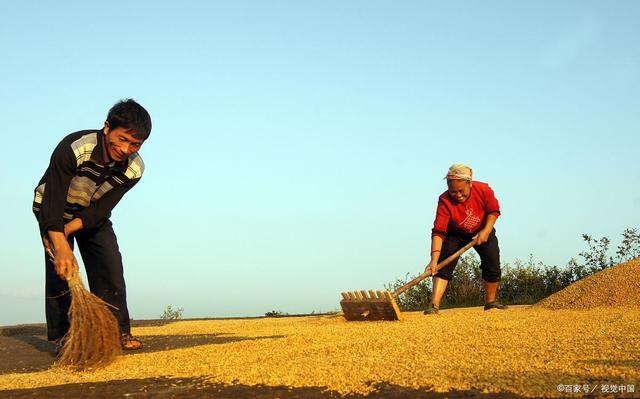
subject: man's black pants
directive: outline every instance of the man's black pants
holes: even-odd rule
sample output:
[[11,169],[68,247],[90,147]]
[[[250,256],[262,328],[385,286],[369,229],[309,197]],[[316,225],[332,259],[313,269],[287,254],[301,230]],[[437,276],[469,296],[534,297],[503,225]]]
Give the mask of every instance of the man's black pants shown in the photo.
[[[75,237],[84,264],[88,283],[91,292],[117,308],[112,310],[117,318],[122,333],[130,333],[130,322],[126,299],[126,289],[124,280],[122,259],[111,222],[107,220],[104,224],[90,231],[76,233],[69,241],[72,249]],[[63,337],[69,329],[68,313],[71,301],[68,283],[56,274],[54,265],[45,254],[46,279],[45,288],[46,293],[45,306],[49,340],[56,340]]]
[[[501,274],[500,259],[500,253],[498,239],[495,233],[495,229],[493,229],[486,243],[474,246],[474,248],[478,254],[481,260],[482,279],[487,282],[496,282],[500,281]],[[441,252],[440,262],[446,259],[471,241],[473,236],[465,236],[449,234],[444,239]],[[451,280],[459,258],[440,270],[436,274],[437,277],[447,280]]]

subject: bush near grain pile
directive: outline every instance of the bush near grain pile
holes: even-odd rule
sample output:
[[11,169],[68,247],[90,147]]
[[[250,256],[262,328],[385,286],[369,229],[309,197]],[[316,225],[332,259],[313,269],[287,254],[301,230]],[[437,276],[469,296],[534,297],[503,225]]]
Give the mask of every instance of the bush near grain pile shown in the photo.
[[[565,267],[551,266],[535,261],[532,254],[527,262],[517,259],[512,263],[503,264],[499,295],[502,301],[509,304],[533,304],[563,289],[577,281],[614,265],[640,256],[640,234],[637,228],[627,228],[622,234],[622,240],[617,249],[615,258],[608,255],[610,240],[606,237],[596,239],[586,233],[581,236],[589,248],[577,254],[583,261],[572,258]],[[484,293],[479,260],[475,254],[469,253],[459,259],[453,278],[450,282],[442,302],[442,307],[457,307],[478,306],[483,304]],[[431,296],[431,279],[427,279],[398,297],[398,304],[402,311],[420,310],[425,308]],[[415,277],[407,273],[404,279],[398,279],[384,287],[392,292]]]

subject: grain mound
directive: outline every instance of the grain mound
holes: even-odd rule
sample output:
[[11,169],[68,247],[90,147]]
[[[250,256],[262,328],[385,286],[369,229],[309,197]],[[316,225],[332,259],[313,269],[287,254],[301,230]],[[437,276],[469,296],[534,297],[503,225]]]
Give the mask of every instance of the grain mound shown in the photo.
[[631,261],[611,267],[578,281],[562,290],[542,300],[535,305],[541,307],[554,310],[563,309],[591,309],[597,307],[629,307],[640,308],[640,257]]

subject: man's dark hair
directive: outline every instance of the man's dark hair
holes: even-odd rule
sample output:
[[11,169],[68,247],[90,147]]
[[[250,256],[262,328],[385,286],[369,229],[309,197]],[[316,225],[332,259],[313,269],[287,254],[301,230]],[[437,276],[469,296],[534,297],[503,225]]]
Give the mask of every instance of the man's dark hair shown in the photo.
[[150,115],[142,106],[132,99],[125,99],[117,103],[110,109],[107,117],[107,121],[110,129],[124,128],[132,132],[133,136],[139,139],[145,140],[149,137],[152,127]]

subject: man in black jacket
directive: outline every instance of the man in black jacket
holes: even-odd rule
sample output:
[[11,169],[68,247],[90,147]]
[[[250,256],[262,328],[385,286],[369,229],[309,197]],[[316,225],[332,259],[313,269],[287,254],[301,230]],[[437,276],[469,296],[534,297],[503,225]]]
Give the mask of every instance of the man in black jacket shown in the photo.
[[[78,263],[73,253],[74,239],[78,245],[85,267],[90,290],[111,305],[121,328],[123,349],[139,349],[143,343],[131,336],[122,261],[115,234],[109,219],[112,210],[127,191],[139,181],[144,171],[144,164],[138,152],[151,131],[151,120],[147,111],[131,98],[117,103],[110,110],[102,130],[79,131],[66,136],[54,150],[48,167],[35,190],[33,205],[45,249],[46,285],[45,307],[49,340],[59,342],[69,329],[68,313],[70,302],[68,282],[78,271]],[[47,252],[55,254],[52,259]]]

